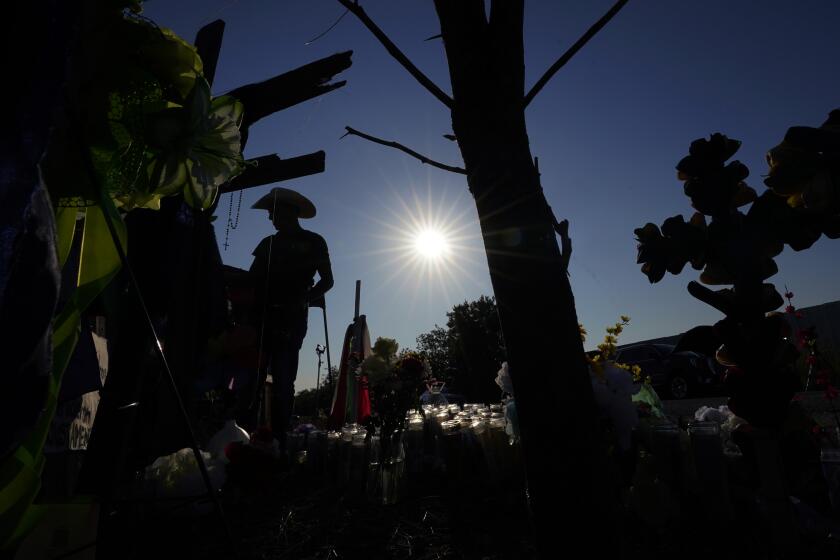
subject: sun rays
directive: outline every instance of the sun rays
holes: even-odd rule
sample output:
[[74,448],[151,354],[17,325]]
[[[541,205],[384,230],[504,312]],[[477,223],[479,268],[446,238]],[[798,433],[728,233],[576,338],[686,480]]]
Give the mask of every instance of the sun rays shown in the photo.
[[479,228],[471,205],[465,204],[464,197],[434,196],[429,187],[424,198],[411,189],[407,196],[394,191],[392,196],[383,198],[379,213],[363,212],[360,217],[363,221],[370,221],[374,228],[372,248],[361,255],[376,258],[373,271],[381,290],[392,292],[402,301],[410,301],[410,309],[415,307],[420,296],[425,293],[429,300],[438,292],[448,301],[465,293],[465,282],[479,287],[482,283],[474,275],[475,270],[484,267]]

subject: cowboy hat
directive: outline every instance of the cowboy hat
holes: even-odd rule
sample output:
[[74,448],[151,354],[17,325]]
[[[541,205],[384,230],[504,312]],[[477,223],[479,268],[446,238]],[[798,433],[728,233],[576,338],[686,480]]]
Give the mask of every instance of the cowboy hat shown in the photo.
[[314,205],[308,198],[293,190],[280,187],[275,187],[255,203],[251,208],[258,209],[264,209],[270,212],[278,205],[286,205],[295,207],[298,211],[298,216],[303,219],[313,218],[316,214],[316,209]]

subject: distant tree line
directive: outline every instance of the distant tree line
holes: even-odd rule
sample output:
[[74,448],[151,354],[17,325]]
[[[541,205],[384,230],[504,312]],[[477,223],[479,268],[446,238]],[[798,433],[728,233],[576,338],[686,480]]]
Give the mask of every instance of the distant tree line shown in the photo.
[[302,390],[296,394],[294,404],[294,414],[298,416],[303,420],[318,418],[321,414],[328,415],[332,404],[335,382],[338,378],[338,368],[334,365],[321,382],[318,388],[311,388]]
[[417,351],[425,357],[437,379],[445,381],[450,391],[462,395],[467,401],[490,402],[499,400],[500,390],[495,381],[496,373],[506,358],[505,348],[495,298],[482,296],[477,300],[456,305],[447,314],[446,327],[436,326],[432,330],[417,337]]
[[[428,363],[435,378],[446,382],[447,391],[461,395],[466,401],[493,402],[500,399],[500,390],[495,381],[496,374],[506,357],[495,297],[482,296],[476,300],[455,305],[448,313],[445,327],[436,325],[433,329],[418,336],[416,352],[422,355]],[[328,412],[332,399],[337,370],[332,371],[317,389],[313,388],[300,391],[295,398],[295,414],[302,417],[318,417],[318,410]],[[374,357],[367,361],[380,360],[388,364],[400,356],[398,343],[394,339],[381,337],[376,340],[372,349]],[[374,363],[366,363],[366,368],[372,372],[376,369]]]

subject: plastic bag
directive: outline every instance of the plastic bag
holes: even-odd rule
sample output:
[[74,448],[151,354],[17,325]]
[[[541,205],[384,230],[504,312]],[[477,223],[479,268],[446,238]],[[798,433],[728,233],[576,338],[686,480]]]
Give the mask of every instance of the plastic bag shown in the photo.
[[[184,448],[174,453],[157,458],[151,465],[146,468],[146,478],[154,483],[156,494],[166,497],[179,497],[198,496],[208,493],[198,464],[192,449]],[[225,469],[220,460],[213,460],[209,453],[202,451],[201,455],[207,467],[213,489],[219,489],[225,483]]]

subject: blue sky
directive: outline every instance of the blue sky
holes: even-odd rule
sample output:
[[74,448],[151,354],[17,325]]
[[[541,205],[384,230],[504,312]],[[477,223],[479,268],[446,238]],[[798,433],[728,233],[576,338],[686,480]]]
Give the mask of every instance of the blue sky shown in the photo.
[[[835,71],[840,45],[835,39],[840,4],[833,0],[797,2],[631,0],[621,13],[548,84],[526,111],[532,153],[539,158],[545,195],[559,218],[569,218],[574,247],[570,270],[578,314],[594,340],[623,313],[633,318],[621,342],[672,334],[717,319],[717,313],[689,296],[684,287],[697,273],[690,269],[652,286],[638,270],[633,228],[691,210],[673,169],[692,140],[719,131],[744,142],[736,157],[752,169],[748,182],[761,193],[765,151],[779,142],[790,125],[819,125],[831,109],[840,107],[840,75]],[[305,44],[328,28],[345,10],[334,0],[153,0],[145,3],[145,15],[192,41],[199,27],[219,17],[228,23],[213,90],[216,95],[340,51],[353,49],[353,66],[340,77],[349,81],[346,87],[270,117],[253,127],[246,151],[248,158],[274,152],[286,158],[323,149],[327,154],[326,173],[282,184],[313,199],[319,214],[303,226],[324,235],[330,248],[336,283],[327,300],[334,356],[353,313],[354,280],[362,279],[362,312],[367,314],[372,336],[394,336],[402,346],[413,346],[417,335],[445,322],[445,314],[454,304],[492,293],[474,206],[464,177],[427,167],[399,152],[352,137],[339,139],[347,125],[383,138],[397,140],[439,161],[461,165],[458,147],[441,136],[452,131],[448,111],[397,64],[350,13],[332,31],[311,44]],[[530,84],[612,4],[609,0],[533,1],[525,3],[526,83]],[[416,64],[445,91],[450,91],[442,42],[423,40],[440,32],[431,0],[362,0],[365,9]],[[804,306],[840,298],[838,253],[840,242],[821,239],[809,252],[786,252],[776,259],[781,271],[771,280],[796,292],[796,305]],[[440,275],[431,275],[407,263],[411,255],[402,250],[419,207],[430,221],[447,222],[459,239]],[[270,186],[244,192],[240,228],[230,232],[230,248],[221,252],[226,264],[248,268],[253,247],[273,230],[264,213],[249,208]],[[315,344],[324,342],[320,316],[313,312],[301,355],[297,389],[315,385]],[[220,202],[217,235],[223,241],[229,196]]]

